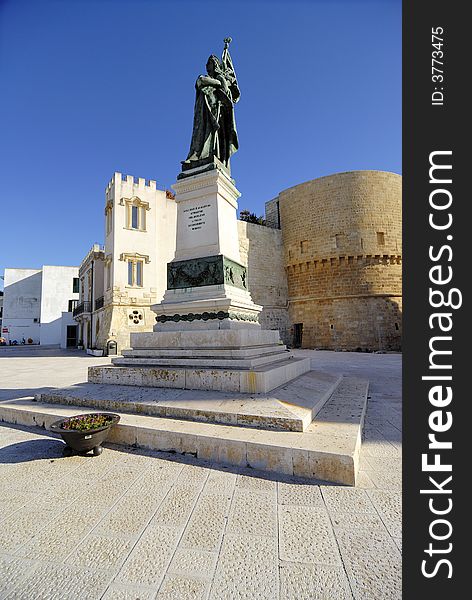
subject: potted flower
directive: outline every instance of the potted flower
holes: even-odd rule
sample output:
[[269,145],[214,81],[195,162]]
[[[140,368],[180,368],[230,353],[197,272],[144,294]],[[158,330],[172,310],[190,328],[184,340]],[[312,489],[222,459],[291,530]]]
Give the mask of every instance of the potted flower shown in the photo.
[[51,426],[51,430],[60,434],[66,445],[64,452],[69,453],[73,451],[80,453],[86,453],[93,449],[93,455],[97,456],[101,454],[103,450],[101,445],[106,439],[112,426],[120,421],[120,416],[113,413],[90,413],[81,415],[68,417],[54,422]]

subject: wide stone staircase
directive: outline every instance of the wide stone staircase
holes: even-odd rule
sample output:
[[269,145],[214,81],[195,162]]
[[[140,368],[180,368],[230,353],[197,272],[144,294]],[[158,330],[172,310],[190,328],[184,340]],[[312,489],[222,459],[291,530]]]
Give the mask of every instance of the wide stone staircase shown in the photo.
[[356,485],[363,424],[367,401],[368,381],[360,378],[337,376],[317,371],[310,371],[268,393],[242,393],[174,388],[159,388],[89,382],[38,394],[35,399],[27,398],[0,403],[0,420],[10,423],[48,428],[52,422],[62,417],[93,411],[112,411],[121,414],[121,421],[112,431],[109,441],[117,444],[192,455],[208,461],[239,467],[250,467],[276,473],[352,485]]

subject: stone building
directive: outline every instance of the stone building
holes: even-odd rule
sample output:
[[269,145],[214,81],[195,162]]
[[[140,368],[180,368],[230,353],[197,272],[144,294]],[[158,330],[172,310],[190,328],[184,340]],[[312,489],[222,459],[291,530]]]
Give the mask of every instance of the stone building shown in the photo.
[[76,324],[72,317],[72,312],[79,298],[79,291],[78,268],[65,266],[45,266],[40,269],[28,269],[6,268],[4,275],[4,300],[2,326],[2,335],[8,343],[15,341],[20,344],[23,339],[28,343],[47,345],[60,345],[64,347],[76,346]]
[[[254,302],[264,307],[259,319],[264,329],[279,329],[283,341],[292,346],[347,350],[397,350],[401,348],[401,176],[392,173],[373,171],[356,171],[336,174],[303,183],[283,191],[274,199],[266,203],[267,227],[238,220],[238,230],[241,259],[248,267],[248,286]],[[129,346],[129,333],[152,330],[156,316],[150,307],[162,300],[167,284],[167,263],[174,259],[176,238],[176,205],[170,193],[156,188],[156,182],[115,173],[105,192],[105,246],[94,245],[80,266],[81,297],[74,315],[79,324],[79,339],[86,348],[106,349],[108,341],[116,341],[118,352]]]
[[118,351],[129,346],[129,334],[133,332],[150,331],[155,323],[155,315],[149,307],[162,299],[166,286],[166,265],[175,255],[176,208],[173,199],[168,192],[156,189],[156,182],[116,172],[106,188],[104,212],[105,230],[105,243],[103,247],[95,244],[81,263],[79,271],[80,283],[80,302],[73,314],[80,327],[79,337],[85,348],[106,349],[109,341],[117,342]]
[[283,264],[284,253],[281,233],[279,230],[243,221],[238,221],[238,230],[241,260],[248,268],[248,285],[253,301],[257,304],[263,306],[259,319],[263,329],[278,329],[284,342],[291,343],[290,325],[288,311],[288,293],[287,280]]
[[87,348],[91,348],[96,347],[96,341],[100,328],[100,317],[96,314],[103,305],[104,287],[104,275],[105,259],[104,248],[98,244],[94,244],[83,260],[79,268],[80,294],[80,298],[78,303],[73,312],[74,317],[77,323],[78,331],[78,345]]
[[266,218],[268,226],[280,229],[283,248],[283,268],[286,274],[288,290],[288,315],[291,341],[294,345],[303,347],[354,350],[397,350],[401,348],[402,302],[401,176],[393,173],[374,171],[354,171],[331,175],[300,184],[281,192],[278,197],[266,204]]

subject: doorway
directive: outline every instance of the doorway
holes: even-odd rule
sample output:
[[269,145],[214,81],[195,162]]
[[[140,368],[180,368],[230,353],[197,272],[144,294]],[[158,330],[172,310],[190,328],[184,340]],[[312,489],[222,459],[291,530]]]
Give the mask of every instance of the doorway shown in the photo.
[[67,327],[66,338],[66,347],[69,348],[76,347],[77,345],[77,326],[75,325],[68,325]]
[[304,323],[296,323],[298,324],[294,324],[294,332],[293,347],[296,348],[301,348],[302,344],[303,324]]

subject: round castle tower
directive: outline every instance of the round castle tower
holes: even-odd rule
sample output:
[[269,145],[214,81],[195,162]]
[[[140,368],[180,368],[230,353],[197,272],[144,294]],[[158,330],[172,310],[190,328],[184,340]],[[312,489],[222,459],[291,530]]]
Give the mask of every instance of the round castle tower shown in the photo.
[[331,175],[300,184],[281,192],[277,198],[267,204],[267,224],[281,228],[288,282],[289,312],[294,344],[302,347],[353,350],[397,350],[401,348],[402,241],[401,236],[401,176],[393,173],[374,171],[354,171]]

